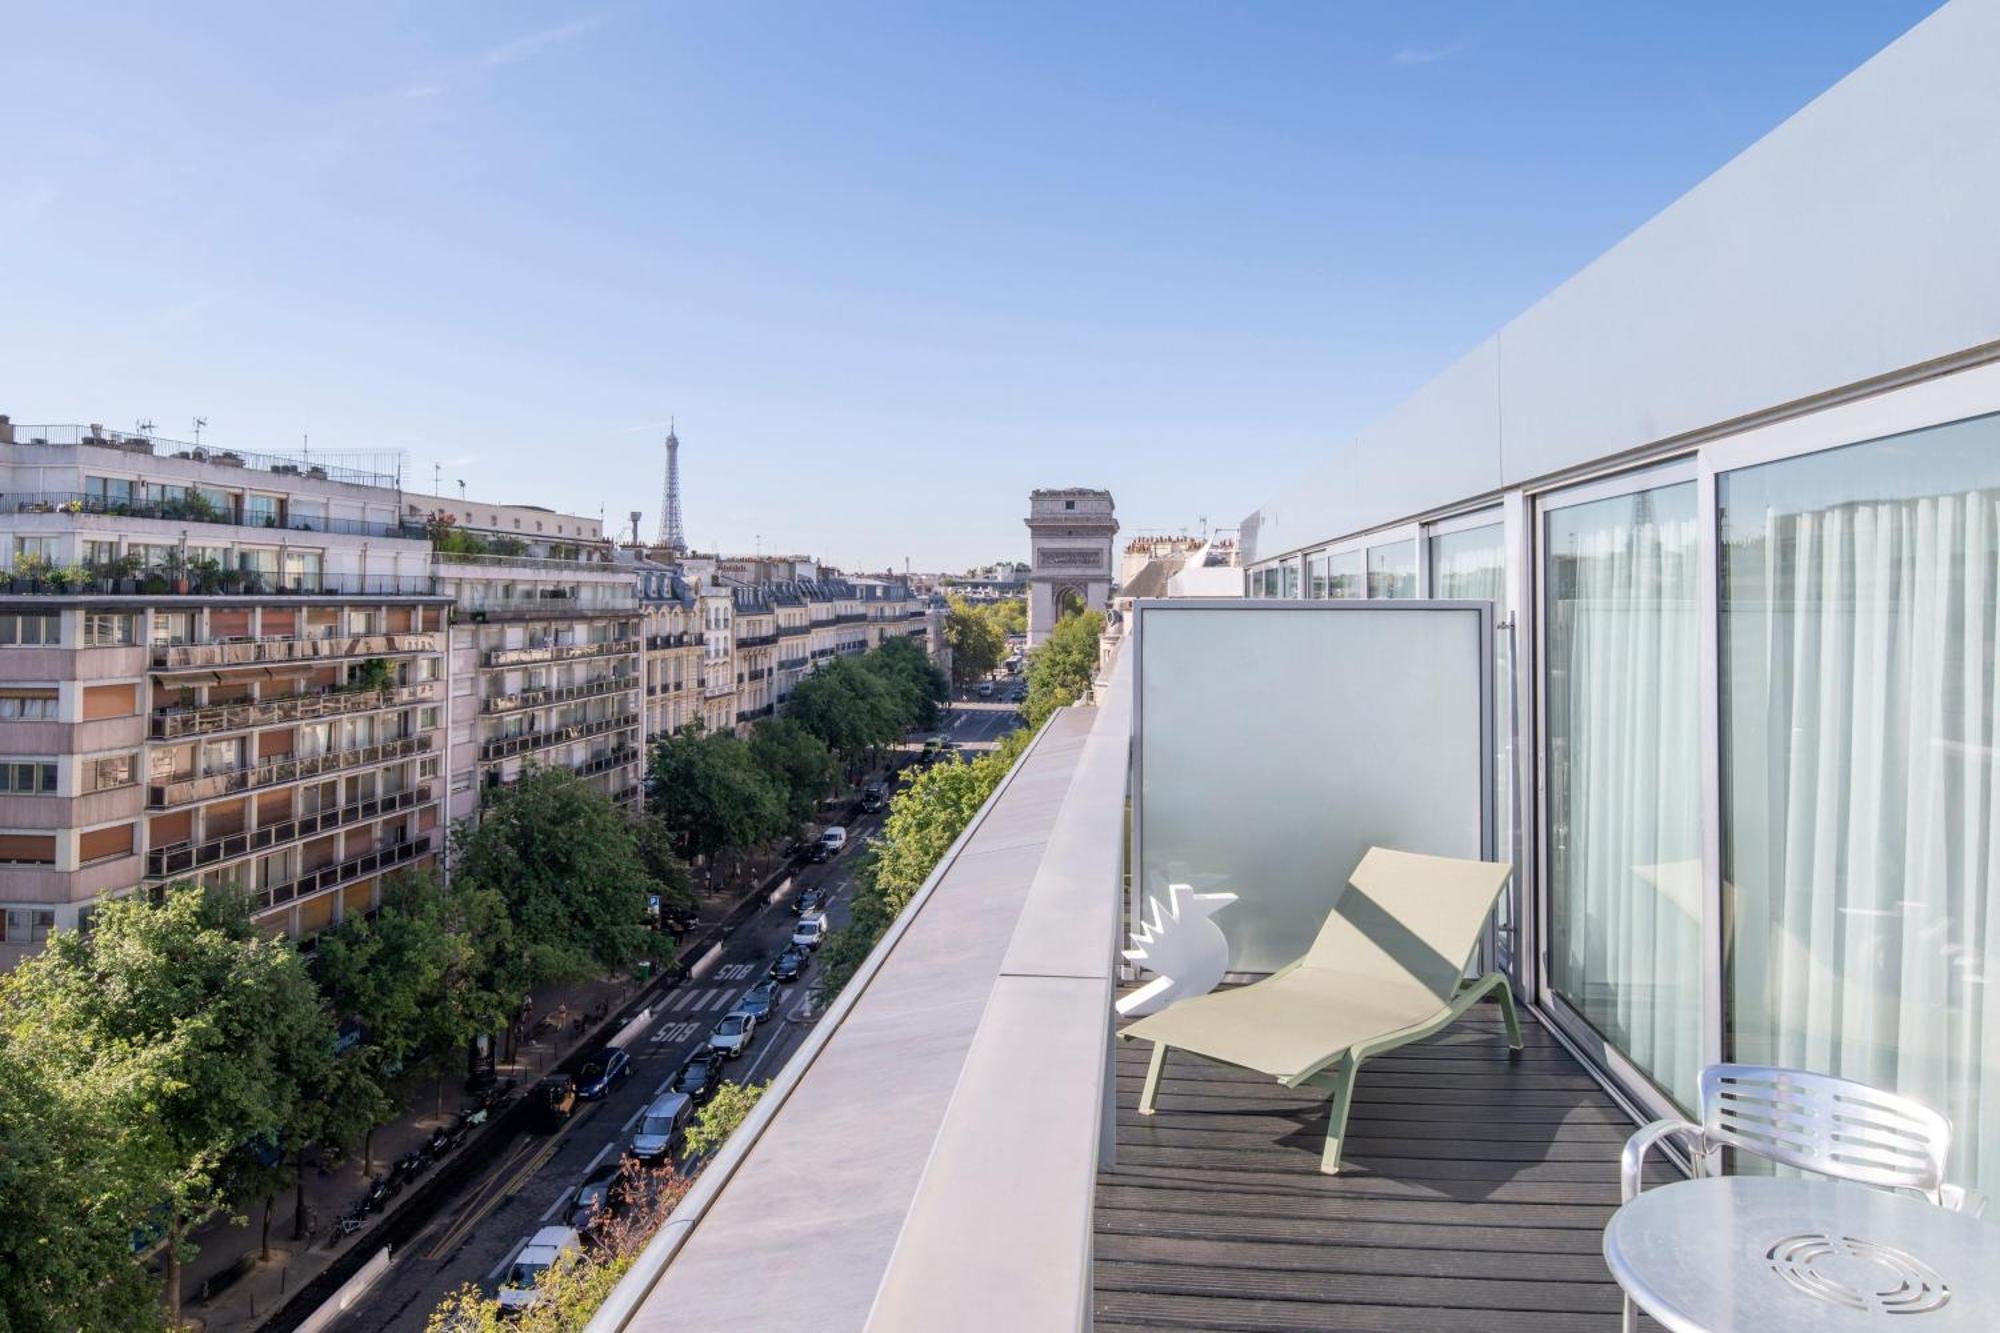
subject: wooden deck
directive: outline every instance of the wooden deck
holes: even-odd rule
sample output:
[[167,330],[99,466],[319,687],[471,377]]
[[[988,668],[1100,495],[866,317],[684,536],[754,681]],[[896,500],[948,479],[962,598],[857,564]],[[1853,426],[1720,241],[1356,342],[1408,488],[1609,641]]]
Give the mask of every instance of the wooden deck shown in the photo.
[[1169,1058],[1155,1117],[1140,1117],[1135,1108],[1150,1046],[1118,1043],[1117,1167],[1099,1174],[1095,1221],[1095,1327],[1099,1333],[1165,1329],[1418,1331],[1433,1333],[1599,1333],[1617,1329],[1620,1297],[1600,1258],[1601,1229],[1618,1202],[1617,1160],[1633,1123],[1531,1016],[1523,1014],[1526,1050],[1510,1062],[1497,1008],[1487,1003],[1443,1034],[1365,1064],[1353,1104],[1342,1175],[1317,1172],[1325,1127],[1326,1094],[1289,1092],[1268,1079],[1179,1052]]

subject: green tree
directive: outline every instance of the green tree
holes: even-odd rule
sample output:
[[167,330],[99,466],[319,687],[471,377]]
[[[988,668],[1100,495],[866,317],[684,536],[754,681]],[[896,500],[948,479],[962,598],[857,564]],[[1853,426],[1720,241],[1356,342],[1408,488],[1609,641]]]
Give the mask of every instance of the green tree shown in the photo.
[[785,798],[754,760],[747,746],[730,733],[706,733],[698,727],[689,727],[655,742],[649,762],[649,794],[651,808],[686,859],[713,858],[726,851],[747,849],[780,835],[786,826]]
[[290,941],[267,938],[253,928],[240,894],[170,885],[158,906],[140,897],[107,902],[96,911],[91,932],[60,931],[43,954],[24,962],[0,982],[0,1009],[9,1047],[32,1055],[53,1086],[89,1087],[106,1112],[107,1133],[93,1148],[107,1155],[138,1196],[163,1204],[166,1230],[166,1284],[169,1319],[179,1323],[181,1263],[193,1253],[186,1236],[194,1223],[225,1206],[229,1158],[258,1136],[275,1142],[296,1103],[330,1059],[334,1031],[318,992]]
[[951,651],[951,673],[954,684],[964,686],[980,680],[1001,664],[1006,652],[1005,635],[991,615],[961,598],[951,597],[944,629],[945,640]]
[[896,742],[910,724],[907,700],[883,678],[851,658],[839,658],[799,682],[788,702],[787,715],[816,737],[850,767],[860,762],[870,750]]
[[1026,602],[1020,598],[1013,598],[991,603],[986,612],[1003,637],[1025,635],[1027,615]]
[[888,685],[894,694],[898,713],[898,735],[913,728],[930,728],[936,724],[939,702],[950,697],[950,681],[921,648],[908,638],[891,638],[860,658],[860,665]]
[[121,1156],[105,1149],[120,1128],[108,1118],[110,1088],[91,1071],[66,1076],[24,1056],[5,1035],[0,1035],[0,1329],[8,1333],[115,1333],[164,1329],[157,1289],[131,1254],[132,1235],[150,1201],[119,1171]]
[[789,717],[777,717],[756,722],[747,745],[751,758],[765,778],[782,796],[788,821],[795,825],[811,820],[818,801],[835,789],[840,779],[840,765],[824,743]]
[[1030,729],[1038,728],[1058,708],[1076,702],[1088,690],[1097,670],[1098,644],[1104,621],[1100,612],[1088,611],[1061,619],[1044,642],[1028,654],[1028,694],[1022,711]]
[[686,1131],[685,1142],[689,1153],[704,1158],[720,1147],[750,1113],[770,1085],[769,1080],[760,1084],[722,1082]]
[[493,890],[503,900],[512,929],[489,974],[531,986],[578,978],[629,964],[658,950],[659,941],[646,922],[647,899],[666,889],[648,873],[631,820],[607,797],[567,770],[537,766],[490,798],[476,825],[461,825],[453,831],[454,891],[461,885]]

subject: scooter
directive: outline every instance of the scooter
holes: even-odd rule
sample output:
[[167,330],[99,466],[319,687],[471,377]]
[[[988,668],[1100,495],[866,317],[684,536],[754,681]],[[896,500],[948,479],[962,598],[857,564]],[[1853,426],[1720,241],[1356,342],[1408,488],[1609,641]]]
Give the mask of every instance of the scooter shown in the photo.
[[399,1191],[401,1184],[392,1182],[390,1176],[376,1176],[371,1179],[369,1188],[360,1206],[370,1212],[381,1212],[386,1206],[387,1201]]

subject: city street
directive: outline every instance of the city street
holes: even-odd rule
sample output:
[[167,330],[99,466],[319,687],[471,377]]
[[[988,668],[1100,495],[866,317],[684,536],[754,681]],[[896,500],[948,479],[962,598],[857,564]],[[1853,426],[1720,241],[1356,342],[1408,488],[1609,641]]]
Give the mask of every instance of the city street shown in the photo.
[[[592,1169],[621,1150],[644,1107],[665,1088],[687,1058],[786,946],[796,919],[788,908],[793,895],[817,884],[831,890],[829,920],[842,925],[868,835],[880,830],[881,814],[851,824],[848,850],[827,865],[806,867],[779,901],[767,906],[731,933],[718,960],[656,1002],[649,1027],[629,1045],[635,1072],[599,1102],[582,1104],[568,1124],[554,1134],[523,1132],[509,1144],[494,1145],[494,1165],[474,1178],[409,1244],[397,1250],[393,1264],[364,1300],[333,1325],[342,1333],[372,1333],[419,1328],[431,1309],[459,1284],[471,1282],[491,1291],[521,1245],[538,1227],[558,1221],[576,1186]],[[769,1078],[802,1041],[807,1026],[801,1016],[818,960],[798,982],[784,990],[776,1019],[761,1026],[747,1052],[727,1072],[731,1082],[756,1082]],[[968,751],[990,748],[1019,722],[1013,706],[979,700],[954,705],[937,729]]]

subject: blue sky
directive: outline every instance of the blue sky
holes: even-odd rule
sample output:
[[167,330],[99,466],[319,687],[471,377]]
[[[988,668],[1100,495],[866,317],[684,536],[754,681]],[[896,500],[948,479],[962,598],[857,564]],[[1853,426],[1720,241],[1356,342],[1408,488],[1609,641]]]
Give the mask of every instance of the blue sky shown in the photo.
[[434,464],[484,498],[657,520],[663,426],[678,418],[689,534],[704,547],[804,550],[852,568],[955,568],[1025,552],[1025,492],[1037,485],[1109,486],[1128,532],[1232,525],[1332,440],[1350,434],[1923,17],[1931,0],[1815,0],[1811,3],[897,3],[800,4],[44,6],[11,10],[0,100],[0,408],[19,422],[152,421],[174,437],[204,414],[211,442],[261,450],[406,450],[409,483],[428,489]]

